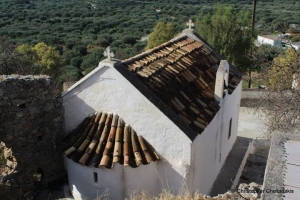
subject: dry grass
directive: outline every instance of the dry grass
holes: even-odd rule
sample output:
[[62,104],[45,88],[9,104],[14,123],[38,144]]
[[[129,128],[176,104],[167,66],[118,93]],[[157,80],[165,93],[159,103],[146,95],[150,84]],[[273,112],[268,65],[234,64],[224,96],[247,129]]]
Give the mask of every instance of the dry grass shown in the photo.
[[163,190],[159,195],[155,197],[152,197],[145,191],[140,192],[142,193],[134,192],[130,195],[130,200],[198,200],[200,199],[200,195],[198,194],[195,195],[195,197],[191,196],[188,191],[184,190],[185,191],[180,191],[178,195],[173,195],[170,191],[170,190],[163,189]]
[[[242,199],[241,196],[236,193],[231,193],[231,192],[220,195],[217,197],[211,197],[204,195],[198,193],[198,192],[194,193],[194,195],[191,195],[186,187],[183,187],[179,190],[179,194],[176,195],[172,194],[172,189],[163,189],[161,193],[156,196],[152,196],[145,190],[141,191],[137,189],[130,193],[129,198],[125,198],[125,200],[233,200]],[[109,190],[106,190],[100,195],[96,198],[93,200],[108,200],[110,199],[110,195]],[[254,200],[255,198],[251,199]]]
[[[190,193],[186,183],[182,183],[182,185],[178,192],[178,194],[174,195],[174,188],[169,186],[168,181],[164,182],[162,178],[159,174],[157,174],[161,182],[163,188],[161,193],[155,196],[151,196],[146,190],[142,190],[139,188],[133,191],[129,194],[129,198],[125,198],[125,200],[230,200],[247,199],[242,196],[242,195],[235,192],[228,192],[224,194],[221,194],[216,197],[211,197],[206,195],[200,194],[198,191],[193,194]],[[107,189],[100,195],[96,198],[93,200],[109,200],[110,198],[110,194],[108,189]],[[258,198],[251,198],[251,200],[255,200]]]
[[[146,191],[142,191],[141,193],[132,193],[134,194],[130,195],[130,198],[125,200],[232,200],[243,199],[241,196],[236,193],[228,193],[220,195],[216,197],[211,197],[197,193],[196,192],[193,196],[189,194],[189,192],[184,191],[179,193],[178,195],[174,195],[168,190],[163,190],[158,196],[152,197],[148,195]],[[255,198],[252,198],[252,200],[255,200]]]

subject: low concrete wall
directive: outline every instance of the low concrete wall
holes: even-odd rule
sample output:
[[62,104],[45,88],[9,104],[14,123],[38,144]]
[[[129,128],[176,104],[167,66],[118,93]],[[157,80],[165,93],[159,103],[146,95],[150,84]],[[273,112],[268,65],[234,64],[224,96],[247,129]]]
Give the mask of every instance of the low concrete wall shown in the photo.
[[[288,133],[274,132],[273,135],[270,147],[267,164],[265,172],[263,187],[264,190],[273,190],[292,189],[288,186],[285,186],[286,172],[287,168],[286,164],[286,155],[285,142],[290,141],[288,140],[300,141],[300,133]],[[264,192],[261,199],[265,200],[282,199],[284,194],[285,193]],[[299,193],[294,193],[295,200],[299,198]],[[299,178],[295,177],[295,180]]]
[[254,107],[263,106],[268,101],[264,101],[263,104],[259,104],[257,100],[262,99],[268,94],[268,91],[264,89],[243,89],[241,95],[241,107]]
[[257,99],[264,95],[267,91],[268,90],[260,89],[244,89],[242,90],[241,99]]
[[253,142],[252,140],[249,144],[248,148],[243,159],[243,161],[242,161],[237,173],[232,185],[231,188],[232,191],[235,190],[239,182],[240,178],[241,175],[243,170],[248,158],[249,154],[253,152],[254,148],[253,147]]

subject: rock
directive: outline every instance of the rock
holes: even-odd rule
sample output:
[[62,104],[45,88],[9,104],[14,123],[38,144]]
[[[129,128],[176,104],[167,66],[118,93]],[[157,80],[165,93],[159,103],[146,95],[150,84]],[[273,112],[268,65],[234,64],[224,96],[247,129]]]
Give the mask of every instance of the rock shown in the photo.
[[32,115],[36,115],[40,113],[41,112],[39,108],[37,107],[33,107],[29,109],[30,114]]
[[13,162],[7,159],[6,161],[6,165],[10,168],[13,168],[14,166]]
[[53,109],[54,108],[53,104],[47,104],[44,109],[46,110],[44,111],[49,111]]
[[34,196],[32,192],[30,191],[28,192],[24,195],[24,196],[26,200],[33,200],[34,198]]
[[18,112],[20,113],[16,113],[16,117],[19,118],[23,117],[24,115],[24,113],[22,112]]
[[49,78],[45,79],[45,86],[46,86],[50,85],[51,81],[51,80],[52,79]]
[[249,189],[255,189],[259,188],[259,184],[255,183],[256,182],[252,182],[248,185],[249,187]]
[[34,181],[40,182],[42,178],[42,174],[36,173],[32,176],[34,177]]
[[7,177],[7,175],[6,174],[2,174],[1,176],[0,174],[0,182],[3,183],[6,181]]
[[3,151],[4,156],[6,159],[10,157],[12,157],[12,153],[11,149],[5,148],[4,149],[4,153]]
[[248,189],[248,185],[244,183],[241,183],[238,188],[239,190],[243,190]]
[[226,193],[222,195],[222,198],[225,199],[230,199],[231,195],[227,193]]
[[5,185],[10,187],[13,188],[19,188],[19,186],[14,179],[9,179],[11,180],[7,180],[5,184]]

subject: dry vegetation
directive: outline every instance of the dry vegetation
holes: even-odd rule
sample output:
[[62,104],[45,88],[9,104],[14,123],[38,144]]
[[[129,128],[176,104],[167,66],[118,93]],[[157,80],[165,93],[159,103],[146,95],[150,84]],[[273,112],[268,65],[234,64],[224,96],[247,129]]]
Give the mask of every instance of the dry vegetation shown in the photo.
[[130,198],[130,200],[198,200],[207,199],[207,200],[211,199],[228,200],[235,199],[240,196],[236,195],[238,194],[227,193],[229,194],[220,195],[219,197],[214,197],[214,198],[204,195],[197,193],[196,192],[193,196],[188,193],[190,192],[184,191],[180,192],[178,195],[174,195],[168,190],[163,190],[158,196],[154,197],[149,196],[145,191],[139,194],[135,193],[132,194]]
[[[219,196],[215,197],[211,197],[206,195],[200,194],[197,192],[193,195],[191,195],[187,189],[188,188],[182,188],[179,192],[179,194],[177,195],[172,194],[172,190],[168,189],[163,189],[163,190],[160,194],[156,196],[152,196],[146,191],[145,190],[140,192],[141,191],[136,190],[131,193],[129,198],[124,200],[230,200],[245,199],[242,195],[235,192],[234,193],[228,192],[224,194],[220,194]],[[95,200],[109,200],[109,190],[106,190],[103,194],[99,195]],[[256,200],[258,198],[252,198],[252,200]]]

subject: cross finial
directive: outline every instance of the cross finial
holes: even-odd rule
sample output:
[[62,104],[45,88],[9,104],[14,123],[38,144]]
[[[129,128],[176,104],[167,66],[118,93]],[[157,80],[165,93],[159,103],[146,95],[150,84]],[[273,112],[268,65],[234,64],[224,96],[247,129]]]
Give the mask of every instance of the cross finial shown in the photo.
[[111,58],[114,57],[114,53],[110,50],[110,46],[108,46],[104,52],[103,55],[109,58],[108,59],[110,62],[111,60]]
[[191,30],[194,25],[194,24],[190,18],[188,22],[187,21],[187,26],[189,26],[188,30],[189,28]]

